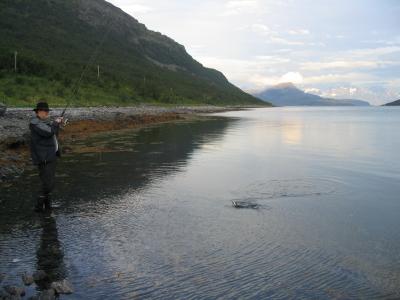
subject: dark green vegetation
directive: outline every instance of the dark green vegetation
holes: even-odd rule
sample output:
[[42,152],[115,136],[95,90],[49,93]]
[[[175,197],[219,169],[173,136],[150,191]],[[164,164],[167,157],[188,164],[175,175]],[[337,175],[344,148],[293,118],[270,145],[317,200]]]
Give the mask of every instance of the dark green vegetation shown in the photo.
[[395,101],[385,104],[384,106],[400,106],[400,99]]
[[[64,105],[70,98],[74,105],[133,105],[141,103],[238,105],[266,105],[266,104],[229,83],[222,73],[204,67],[190,56],[182,45],[159,33],[148,30],[145,26],[121,10],[103,0],[0,0],[0,100],[10,105],[24,106],[30,105],[39,100],[45,99],[53,105]],[[76,97],[73,92],[86,65],[87,68]],[[14,51],[18,52],[17,72],[14,72]],[[98,79],[98,66],[100,66],[100,76]]]
[[340,99],[342,100],[319,97],[320,96],[307,93],[299,89],[291,83],[283,83],[268,89],[256,95],[259,98],[270,102],[274,105],[279,106],[368,106],[370,105],[367,101],[348,99]]

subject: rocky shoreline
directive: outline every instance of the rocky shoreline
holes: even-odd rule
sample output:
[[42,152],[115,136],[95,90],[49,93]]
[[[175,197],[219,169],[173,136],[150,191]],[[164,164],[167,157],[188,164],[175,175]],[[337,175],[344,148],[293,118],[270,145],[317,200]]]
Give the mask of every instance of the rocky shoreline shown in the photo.
[[[46,272],[42,270],[38,270],[32,274],[24,273],[21,277],[21,282],[16,285],[7,285],[3,286],[0,290],[0,300],[16,299],[21,299],[29,297],[28,299],[33,300],[50,300],[59,299],[59,295],[68,295],[73,293],[74,291],[72,284],[66,279],[58,281],[52,282],[49,276]],[[0,283],[7,278],[7,274],[0,274]],[[37,290],[41,290],[37,292]],[[27,296],[32,295],[34,296]]]
[[[95,133],[139,127],[145,125],[186,118],[193,115],[244,109],[244,107],[232,107],[198,106],[190,107],[186,106],[172,107],[144,106],[133,107],[105,107],[83,108],[71,108],[67,110],[66,117],[69,121],[69,125],[61,133],[60,138],[64,144],[72,140],[77,139],[81,139]],[[31,109],[9,108],[0,119],[0,183],[14,179],[24,172],[26,167],[30,165],[29,152],[29,130],[28,125],[33,113]],[[56,109],[51,112],[52,117],[62,114],[62,109]]]

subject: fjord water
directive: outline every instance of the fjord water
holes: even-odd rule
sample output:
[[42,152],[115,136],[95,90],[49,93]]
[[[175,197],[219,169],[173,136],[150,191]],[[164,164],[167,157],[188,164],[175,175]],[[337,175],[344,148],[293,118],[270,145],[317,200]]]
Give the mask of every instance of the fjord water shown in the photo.
[[[76,292],[64,299],[131,299],[135,297],[157,299],[339,299],[400,298],[400,164],[398,154],[400,147],[400,108],[344,108],[271,108],[223,113],[194,120],[163,124],[139,130],[99,135],[81,144],[80,151],[66,156],[60,161],[56,201],[60,205],[51,216],[38,217],[30,211],[32,207],[30,190],[36,188],[37,182],[32,171],[27,171],[16,184],[1,187],[0,240],[0,273],[9,274],[4,282],[16,282],[20,273],[44,269],[55,279],[69,278]],[[235,209],[231,200],[257,205],[257,209]]]

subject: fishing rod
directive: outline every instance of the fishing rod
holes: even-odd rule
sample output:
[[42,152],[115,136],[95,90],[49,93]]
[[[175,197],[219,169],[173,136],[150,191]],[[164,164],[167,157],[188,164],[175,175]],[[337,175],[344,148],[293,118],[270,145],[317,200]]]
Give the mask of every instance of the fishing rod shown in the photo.
[[66,112],[66,111],[70,105],[70,102],[68,101],[66,106],[62,112],[60,116],[60,117],[64,117],[64,116]]

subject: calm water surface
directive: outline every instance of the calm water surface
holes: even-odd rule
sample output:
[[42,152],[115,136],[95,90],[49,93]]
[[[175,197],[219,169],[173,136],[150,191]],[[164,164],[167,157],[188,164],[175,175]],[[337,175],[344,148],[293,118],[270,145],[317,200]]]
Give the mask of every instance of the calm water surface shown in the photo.
[[[225,113],[198,120],[163,124],[136,131],[100,135],[84,142],[85,152],[66,155],[60,163],[56,199],[59,206],[51,216],[38,217],[31,212],[33,204],[30,190],[36,189],[37,180],[29,170],[13,185],[0,187],[0,273],[9,274],[2,284],[18,282],[20,273],[44,269],[56,280],[68,277],[75,287],[75,293],[64,299],[219,299],[357,299],[400,298],[400,272],[400,108],[274,108]],[[231,200],[258,205],[258,209],[237,209],[232,207]]]

